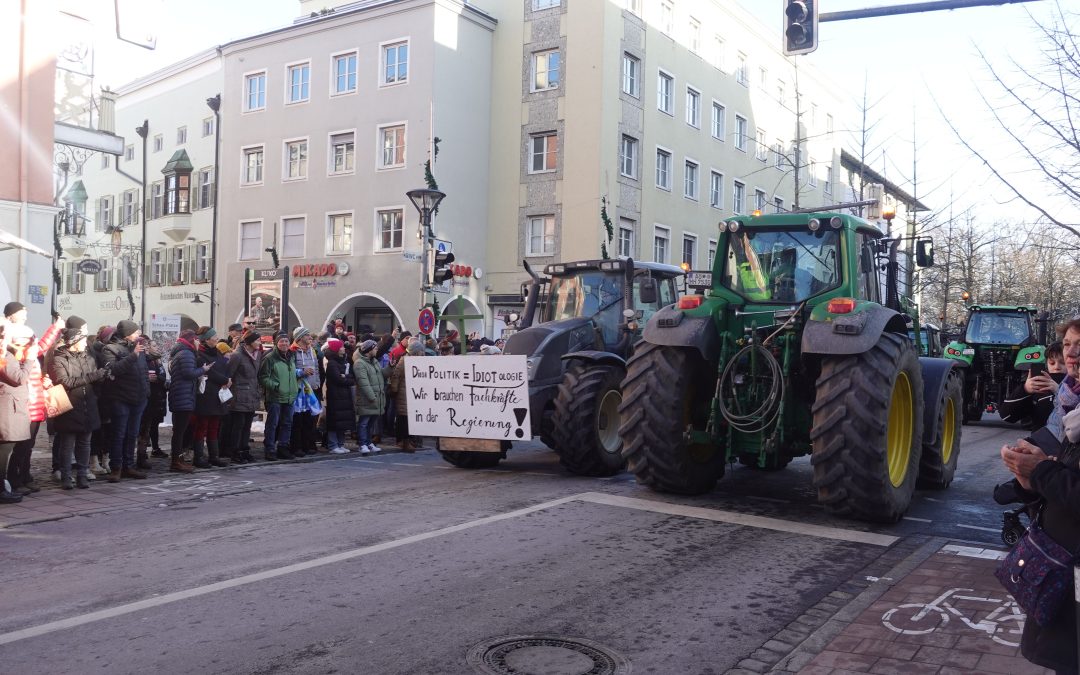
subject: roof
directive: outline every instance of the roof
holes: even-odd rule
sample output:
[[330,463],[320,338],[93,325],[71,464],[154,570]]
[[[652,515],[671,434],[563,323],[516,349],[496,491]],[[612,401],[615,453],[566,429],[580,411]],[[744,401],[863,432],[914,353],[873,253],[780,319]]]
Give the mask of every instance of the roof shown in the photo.
[[841,149],[841,166],[850,168],[860,172],[870,182],[883,184],[887,194],[891,194],[900,201],[909,205],[909,211],[927,211],[931,209],[881,174],[864,163],[847,151]]
[[968,311],[1001,312],[1019,312],[1038,313],[1037,308],[1031,306],[1023,305],[997,306],[989,305],[972,304],[967,307]]
[[83,184],[82,180],[77,180],[69,187],[64,196],[64,201],[77,202],[85,203],[88,199],[88,195]]
[[162,170],[163,175],[172,173],[185,172],[189,173],[193,171],[193,166],[185,149],[180,149],[175,152]]

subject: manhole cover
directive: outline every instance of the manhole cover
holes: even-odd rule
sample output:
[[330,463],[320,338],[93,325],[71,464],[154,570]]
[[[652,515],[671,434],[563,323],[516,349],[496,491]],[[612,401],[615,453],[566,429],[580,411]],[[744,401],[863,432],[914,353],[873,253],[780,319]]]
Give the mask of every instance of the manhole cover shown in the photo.
[[632,671],[629,662],[622,656],[594,642],[585,639],[538,635],[512,635],[489,639],[473,647],[467,655],[467,663],[481,673],[493,675],[627,675]]

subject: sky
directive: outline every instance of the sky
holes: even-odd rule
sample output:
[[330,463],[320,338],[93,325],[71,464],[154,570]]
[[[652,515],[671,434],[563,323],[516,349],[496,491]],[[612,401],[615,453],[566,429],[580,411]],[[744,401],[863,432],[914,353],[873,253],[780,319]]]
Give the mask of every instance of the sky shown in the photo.
[[[867,163],[935,210],[947,214],[951,203],[957,213],[977,205],[981,219],[988,223],[1004,220],[1031,222],[1036,214],[1010,200],[1010,195],[956,140],[937,109],[938,105],[968,139],[1006,168],[1017,165],[978,96],[980,90],[991,95],[998,92],[976,50],[980,46],[994,64],[1011,73],[1010,58],[1031,67],[1040,59],[1032,17],[1045,20],[1055,10],[1055,0],[1040,0],[1015,4],[825,23],[821,25],[819,50],[798,59],[828,73],[835,82],[847,88],[853,112],[862,98],[865,81],[873,107],[870,116],[878,125],[871,140],[877,148]],[[297,0],[138,0],[159,6],[157,48],[152,51],[115,40],[112,18],[113,0],[81,0],[79,7],[97,13],[96,86],[117,86],[214,45],[290,24],[300,11]],[[779,0],[727,0],[744,6],[780,38],[783,6]],[[820,0],[824,10],[831,11],[900,4],[902,0]],[[1040,187],[1031,175],[1012,175],[1038,194]],[[846,144],[848,151],[856,151],[853,136]],[[596,2],[602,0],[567,0],[571,2]],[[691,3],[707,0],[679,0]]]

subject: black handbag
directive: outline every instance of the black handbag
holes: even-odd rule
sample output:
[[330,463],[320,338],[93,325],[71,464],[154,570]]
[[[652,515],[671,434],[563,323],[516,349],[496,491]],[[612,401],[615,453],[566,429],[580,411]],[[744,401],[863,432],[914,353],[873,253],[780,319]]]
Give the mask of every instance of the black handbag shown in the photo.
[[1032,521],[1027,530],[1007,556],[999,564],[995,572],[996,577],[1023,610],[1041,626],[1047,625],[1070,595],[1073,587],[1073,566],[1078,558],[1059,544],[1039,526],[1040,512]]

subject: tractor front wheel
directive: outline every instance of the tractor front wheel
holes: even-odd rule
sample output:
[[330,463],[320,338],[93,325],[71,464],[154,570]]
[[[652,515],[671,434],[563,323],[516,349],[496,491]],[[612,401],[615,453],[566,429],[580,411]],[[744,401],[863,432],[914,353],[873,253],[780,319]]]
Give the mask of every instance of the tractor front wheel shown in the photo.
[[919,470],[923,435],[923,386],[920,366],[914,348],[905,336],[884,332],[874,347],[862,354],[824,357],[818,380],[812,427],[814,484],[818,491],[819,499],[832,513],[878,522],[897,522],[910,504]]
[[621,384],[624,374],[622,368],[612,365],[592,365],[577,361],[567,369],[554,402],[555,408],[552,433],[555,444],[554,449],[566,469],[575,474],[589,476],[611,476],[620,472],[626,464],[621,455],[622,445],[619,434],[619,405],[622,401]]
[[960,374],[954,370],[949,373],[939,404],[936,419],[925,421],[934,424],[935,434],[935,442],[923,444],[918,483],[919,487],[938,489],[947,488],[951,482],[955,473],[961,443],[962,427],[961,419],[963,404],[962,383]]
[[623,456],[639,482],[657,491],[693,495],[710,492],[724,472],[724,456],[719,448],[711,444],[692,441],[689,433],[704,431],[708,418],[708,407],[714,392],[708,383],[715,370],[691,349],[640,343],[627,365],[627,374],[622,384],[623,400],[619,408]]

